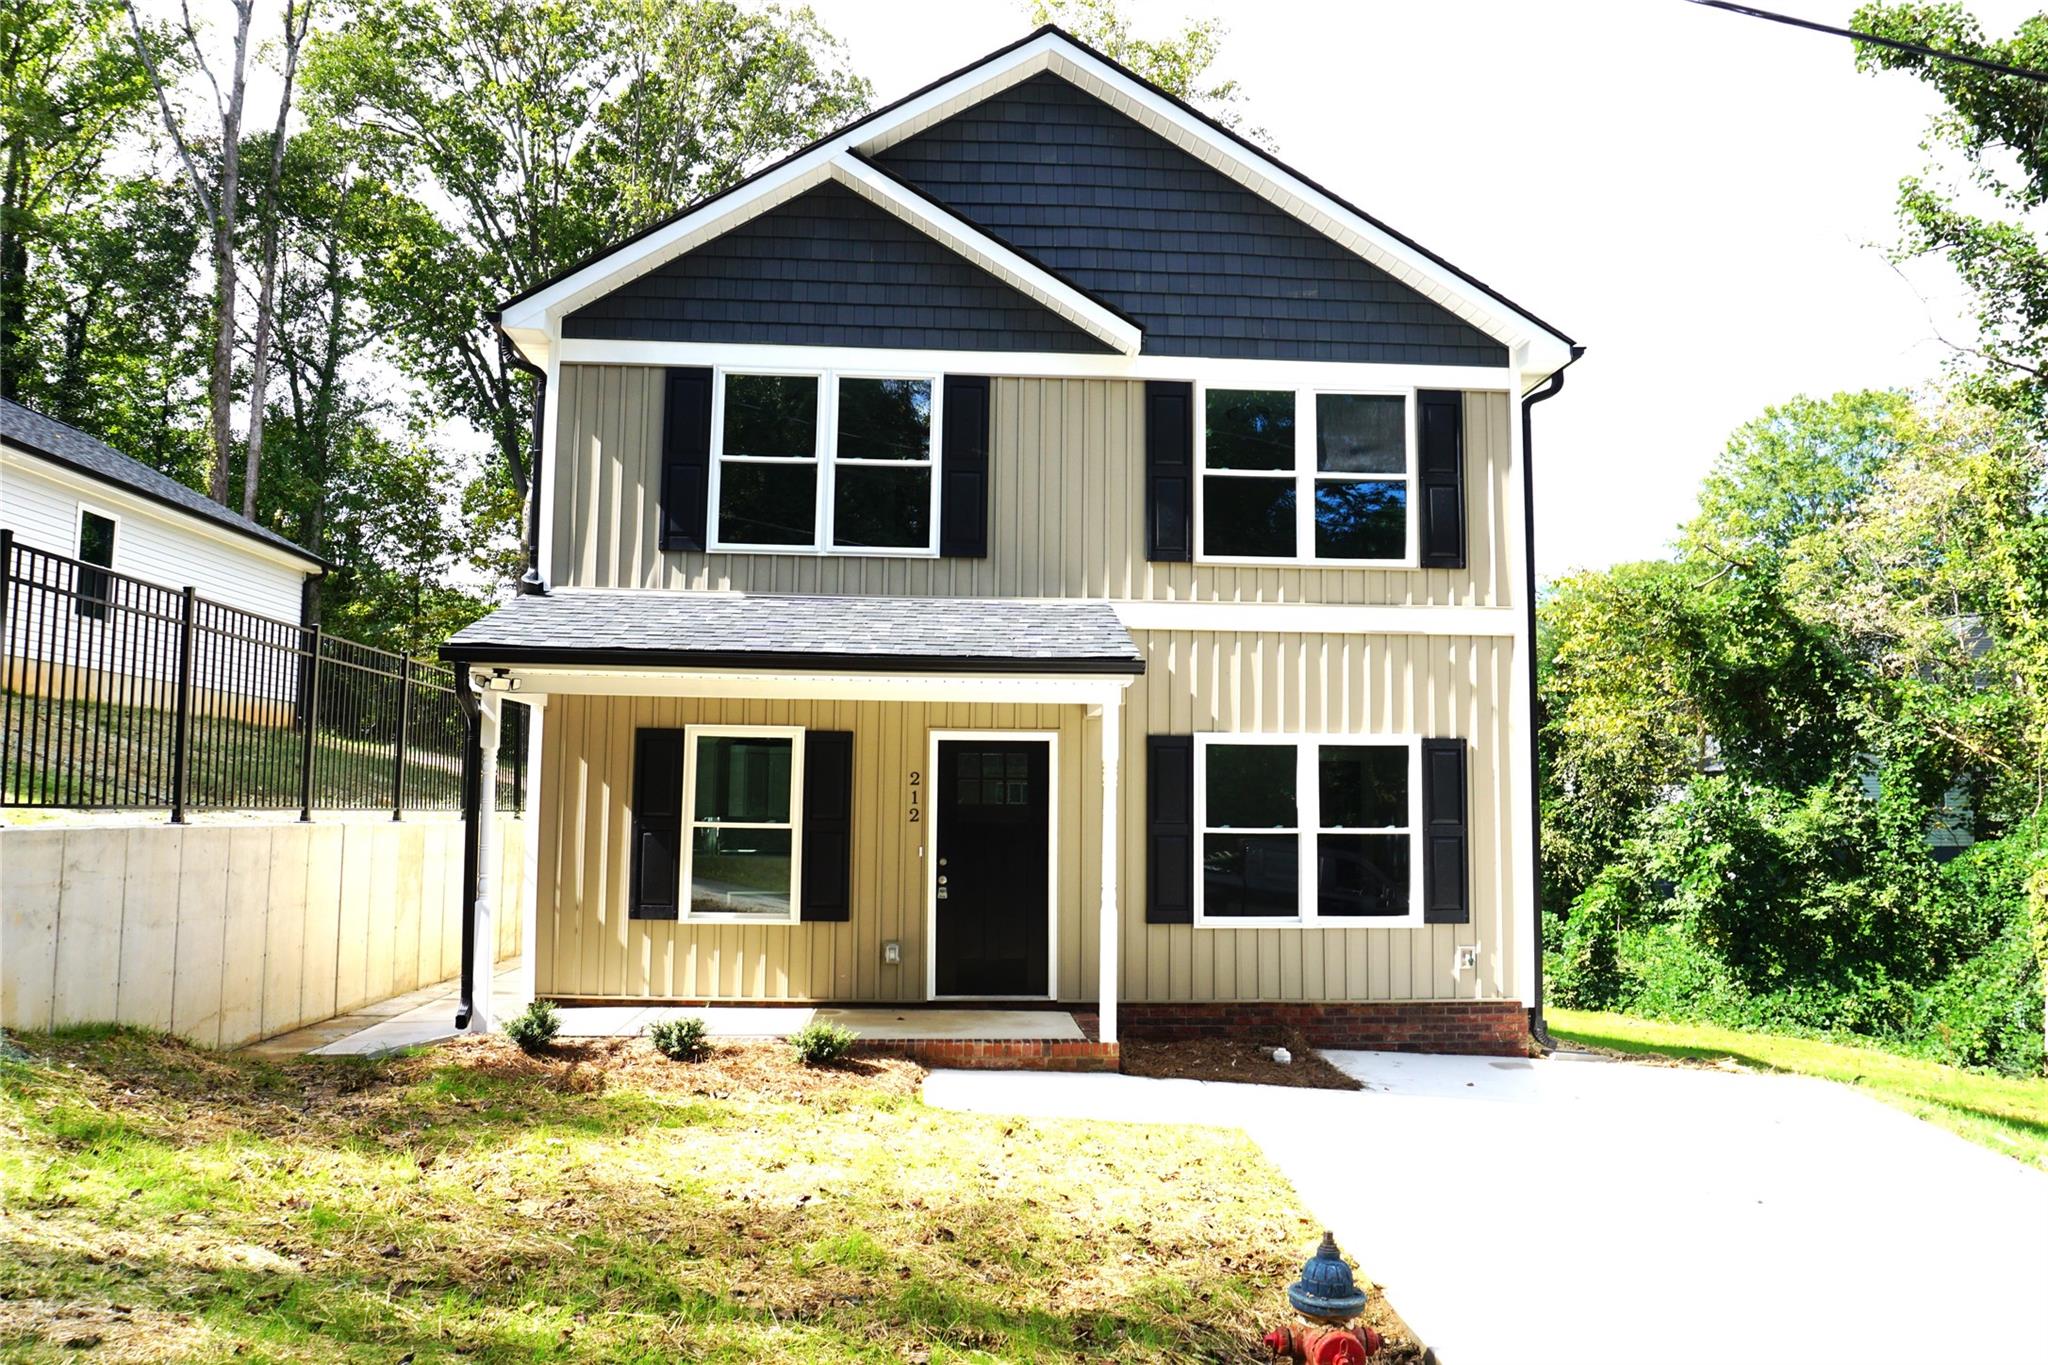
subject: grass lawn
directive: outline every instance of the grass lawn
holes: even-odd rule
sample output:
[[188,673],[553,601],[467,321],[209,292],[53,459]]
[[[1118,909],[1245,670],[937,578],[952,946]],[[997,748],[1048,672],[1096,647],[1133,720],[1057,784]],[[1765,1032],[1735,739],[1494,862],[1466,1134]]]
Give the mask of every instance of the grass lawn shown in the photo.
[[1859,1086],[1881,1099],[1982,1145],[2048,1170],[2048,1078],[2020,1078],[1958,1068],[1851,1044],[1735,1030],[1711,1025],[1652,1020],[1614,1014],[1548,1008],[1544,1014],[1551,1033],[1559,1039],[1611,1051],[1706,1061],[1728,1060],[1755,1067],[1814,1076]]
[[1269,1325],[1316,1234],[1290,1187],[1243,1135],[1225,1130],[1013,1121],[927,1110],[913,1063],[876,1058],[844,1071],[806,1072],[776,1046],[729,1047],[702,1065],[664,1062],[643,1041],[586,1043],[528,1060],[502,1040],[467,1040],[399,1059],[266,1062],[202,1052],[152,1035],[107,1031],[17,1039],[29,1056],[0,1061],[0,1359],[74,1359],[92,1341],[91,1359],[834,1361],[1266,1360],[1256,1332]]

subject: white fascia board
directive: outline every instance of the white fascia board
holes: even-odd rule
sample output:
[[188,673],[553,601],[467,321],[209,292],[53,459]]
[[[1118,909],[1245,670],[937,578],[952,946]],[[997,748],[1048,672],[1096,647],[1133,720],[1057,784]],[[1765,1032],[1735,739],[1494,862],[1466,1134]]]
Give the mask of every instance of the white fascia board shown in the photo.
[[646,667],[601,668],[472,662],[472,675],[484,670],[501,670],[519,683],[511,698],[519,701],[529,694],[742,699],[901,701],[953,701],[1099,705],[1136,681],[1133,674],[992,675],[846,673],[836,674]]
[[941,209],[853,156],[840,156],[831,163],[836,178],[865,199],[937,241],[1064,318],[1101,339],[1127,356],[1139,353],[1143,330],[1077,289],[951,213]]
[[[122,485],[87,474],[68,464],[0,442],[0,469],[10,465],[66,486],[88,500],[101,503],[125,517],[157,521],[193,535],[308,576],[320,576],[325,572],[321,565],[260,538],[229,527],[172,504],[131,491]],[[57,547],[36,547],[67,555],[71,552]]]
[[1125,76],[1056,33],[1046,33],[953,78],[875,119],[857,123],[740,188],[676,220],[505,310],[500,321],[508,330],[531,328],[547,333],[563,314],[738,223],[726,217],[739,211],[750,217],[819,182],[848,149],[870,156],[1039,72],[1051,70],[1174,143],[1509,346],[1523,387],[1570,363],[1570,342],[1267,158],[1256,156],[1193,115]]
[[1372,385],[1520,394],[1527,387],[1523,373],[1507,367],[1393,364],[1188,356],[896,349],[565,338],[555,345],[562,364],[731,367],[812,372],[831,369],[900,372],[924,370],[1019,378],[1094,378],[1196,380],[1228,386],[1356,387],[1368,382]]

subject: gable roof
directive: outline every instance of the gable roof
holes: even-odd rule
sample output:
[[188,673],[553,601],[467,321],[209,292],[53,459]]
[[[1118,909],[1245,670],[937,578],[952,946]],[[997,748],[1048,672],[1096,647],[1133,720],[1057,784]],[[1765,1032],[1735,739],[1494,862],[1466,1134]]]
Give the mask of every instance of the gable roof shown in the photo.
[[[506,301],[493,318],[521,348],[536,352],[547,344],[550,322],[812,184],[826,174],[848,179],[898,143],[1033,76],[1050,72],[1203,161],[1508,348],[1511,361],[1526,374],[1543,375],[1569,364],[1575,344],[1570,337],[1482,282],[1309,179],[1241,136],[1050,24],[1016,42],[847,125],[720,193],[663,220]],[[1043,271],[1043,265],[988,234],[997,248],[995,271]]]
[[100,482],[198,518],[304,560],[318,570],[327,567],[324,560],[290,540],[237,513],[172,478],[125,455],[91,435],[10,400],[0,399],[0,435],[7,443]]

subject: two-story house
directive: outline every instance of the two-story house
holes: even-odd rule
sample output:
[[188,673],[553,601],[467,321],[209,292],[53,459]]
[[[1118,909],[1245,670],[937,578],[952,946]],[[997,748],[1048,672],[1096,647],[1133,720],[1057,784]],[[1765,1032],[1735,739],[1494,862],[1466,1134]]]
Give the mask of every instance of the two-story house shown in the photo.
[[1322,1043],[1510,1052],[1524,1047],[1537,978],[1531,795],[1526,403],[1555,391],[1578,348],[1554,327],[1068,35],[1048,27],[853,124],[503,305],[497,323],[545,383],[530,590],[445,645],[479,689],[486,763],[498,697],[540,702],[532,989],[555,1000],[627,1002],[1041,1002],[1099,1011],[1100,1039],[1294,1022]]

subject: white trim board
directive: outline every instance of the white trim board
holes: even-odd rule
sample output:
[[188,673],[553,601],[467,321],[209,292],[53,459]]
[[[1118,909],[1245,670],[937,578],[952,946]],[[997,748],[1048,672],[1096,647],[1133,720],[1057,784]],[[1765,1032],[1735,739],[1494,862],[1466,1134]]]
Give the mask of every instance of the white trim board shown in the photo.
[[980,740],[1044,742],[1047,748],[1048,764],[1047,818],[1048,822],[1047,869],[1048,964],[1047,990],[1044,995],[1000,995],[940,996],[936,990],[938,844],[936,799],[927,795],[927,808],[935,814],[923,823],[930,832],[920,844],[920,856],[925,864],[925,999],[930,1000],[986,999],[991,1000],[1058,1000],[1059,793],[1059,732],[1043,730],[979,730],[935,729],[928,732],[925,789],[934,792],[938,779],[938,744]]
[[[687,212],[502,309],[500,322],[518,345],[536,357],[557,332],[562,315],[827,178],[857,177],[847,152],[871,154],[1032,76],[1049,70],[1207,163],[1509,347],[1520,373],[1549,374],[1570,362],[1571,342],[1490,290],[1329,195],[1278,162],[1235,141],[1194,114],[1148,88],[1056,29],[1047,29],[879,115],[856,121],[713,201]],[[1034,279],[1027,263],[1006,249],[991,256],[1021,280],[1043,289],[1043,271]]]
[[1516,636],[1520,614],[1511,608],[1464,606],[1397,606],[1285,603],[1147,601],[1115,601],[1111,603],[1126,630],[1342,634],[1504,638]]
[[565,338],[549,351],[562,364],[725,367],[737,369],[866,370],[903,368],[1000,377],[1093,379],[1097,378],[1194,380],[1232,387],[1290,387],[1357,388],[1367,374],[1373,386],[1517,394],[1523,386],[1522,375],[1512,367],[1428,365],[1183,356],[875,348]]

